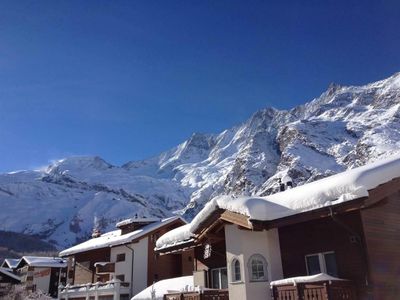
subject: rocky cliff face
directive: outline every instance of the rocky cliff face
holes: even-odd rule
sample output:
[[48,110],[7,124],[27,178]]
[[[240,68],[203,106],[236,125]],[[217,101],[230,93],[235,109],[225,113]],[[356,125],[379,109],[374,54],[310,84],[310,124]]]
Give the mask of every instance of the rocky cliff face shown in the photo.
[[225,193],[266,195],[277,191],[280,179],[289,174],[296,186],[400,152],[400,74],[362,87],[346,87],[332,84],[324,94],[308,103],[288,111],[284,111],[268,108],[257,112],[245,123],[217,134],[193,134],[187,141],[168,151],[147,160],[130,162],[120,167],[111,165],[98,157],[71,157],[54,163],[45,170],[18,172],[0,175],[0,198],[3,208],[0,212],[1,229],[33,234],[60,247],[68,246],[89,237],[95,216],[104,230],[112,229],[116,221],[135,214],[162,217],[178,212],[190,219],[212,197]]

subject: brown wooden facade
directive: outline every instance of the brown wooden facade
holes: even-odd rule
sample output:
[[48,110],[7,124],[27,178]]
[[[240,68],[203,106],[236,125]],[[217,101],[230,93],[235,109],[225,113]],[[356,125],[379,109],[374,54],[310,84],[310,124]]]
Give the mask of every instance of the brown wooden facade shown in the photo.
[[[368,197],[359,198],[354,200],[276,220],[262,222],[249,219],[242,215],[222,210],[217,210],[204,221],[195,232],[195,240],[181,245],[161,250],[164,254],[177,252],[195,248],[195,271],[202,269],[207,270],[218,265],[226,264],[226,259],[219,257],[219,263],[213,263],[213,258],[206,260],[202,259],[205,244],[210,243],[217,246],[219,238],[224,238],[220,232],[225,224],[236,224],[241,230],[268,230],[274,228],[278,228],[282,263],[284,278],[308,275],[306,260],[306,255],[330,252],[335,254],[337,273],[338,277],[348,279],[355,288],[357,299],[365,300],[380,299],[398,299],[400,294],[400,179],[396,178],[369,191]],[[225,241],[220,242],[220,251]]]

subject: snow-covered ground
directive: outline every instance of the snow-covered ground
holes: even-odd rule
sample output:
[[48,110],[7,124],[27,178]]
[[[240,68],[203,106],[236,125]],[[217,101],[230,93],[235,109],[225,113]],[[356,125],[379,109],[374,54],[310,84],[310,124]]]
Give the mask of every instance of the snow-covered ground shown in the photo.
[[178,277],[159,281],[148,287],[138,294],[133,297],[132,300],[162,300],[164,295],[164,294],[173,293],[192,291],[194,290],[193,276],[186,276],[182,277]]
[[310,102],[288,111],[269,108],[258,111],[246,122],[217,134],[193,134],[187,141],[155,157],[141,161],[129,162],[122,166],[113,166],[98,157],[71,157],[58,161],[43,169],[14,172],[0,175],[0,202],[3,208],[0,212],[1,229],[37,235],[61,248],[67,247],[88,238],[92,229],[95,217],[103,231],[111,231],[119,220],[135,216],[165,218],[179,211],[189,220],[211,199],[220,195],[246,195],[265,196],[277,192],[279,179],[287,175],[294,179],[294,185],[300,185],[395,154],[400,153],[400,72],[386,79],[360,87],[350,87],[331,85],[327,91]]

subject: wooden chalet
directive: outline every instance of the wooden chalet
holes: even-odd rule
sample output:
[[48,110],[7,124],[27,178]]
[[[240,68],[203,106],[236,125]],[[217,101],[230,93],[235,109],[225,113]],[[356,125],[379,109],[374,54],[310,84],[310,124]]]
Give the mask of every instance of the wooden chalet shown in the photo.
[[33,291],[40,290],[44,293],[57,298],[58,289],[59,285],[65,284],[66,280],[66,268],[67,264],[65,260],[57,257],[22,256],[15,269],[16,274],[21,278],[21,282],[27,290]]
[[192,254],[190,252],[172,256],[160,256],[154,252],[155,242],[163,234],[186,223],[183,219],[176,217],[162,220],[150,218],[133,218],[117,223],[117,230],[103,234],[95,232],[93,238],[61,252],[60,256],[68,259],[68,271],[67,286],[60,288],[59,299],[89,299],[86,297],[96,297],[96,299],[128,299],[158,280],[190,274],[193,268]]
[[[157,241],[157,252],[166,256],[194,250],[194,286],[219,289],[221,293],[216,299],[247,300],[282,299],[288,300],[301,299],[369,299],[397,299],[400,292],[400,156],[361,167],[266,197],[233,197],[225,196],[212,199],[191,223],[166,234]],[[298,278],[304,279],[303,283],[295,284]],[[181,299],[191,299],[183,294]],[[325,278],[329,275],[330,279],[319,279],[312,277]],[[169,295],[165,295],[165,299],[172,299]]]
[[19,276],[12,272],[12,270],[7,268],[1,267],[0,268],[0,298],[5,296],[9,294],[9,293],[12,289],[14,285],[19,284],[21,283],[21,279]]

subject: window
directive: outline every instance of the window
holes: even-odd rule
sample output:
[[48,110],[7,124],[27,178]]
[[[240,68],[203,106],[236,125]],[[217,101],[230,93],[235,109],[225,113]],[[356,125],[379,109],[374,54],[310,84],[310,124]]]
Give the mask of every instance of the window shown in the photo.
[[224,289],[228,288],[227,270],[226,266],[225,268],[221,268],[211,269],[211,287],[217,289]]
[[117,262],[125,261],[125,253],[120,253],[122,254],[117,254],[116,258],[116,262]]
[[235,257],[232,261],[231,266],[232,278],[232,282],[236,282],[241,281],[241,272],[240,263],[238,259],[236,258]]
[[307,271],[308,275],[313,275],[321,273],[326,273],[332,276],[338,277],[335,253],[331,251],[332,252],[327,252],[314,254],[306,255],[305,260],[306,258],[306,263]]
[[267,263],[265,259],[262,255],[258,254],[255,254],[250,257],[248,264],[249,275],[250,281],[266,281],[268,280],[267,269]]
[[122,282],[126,281],[125,280],[125,276],[123,275],[117,275],[116,278],[117,279],[121,281]]

